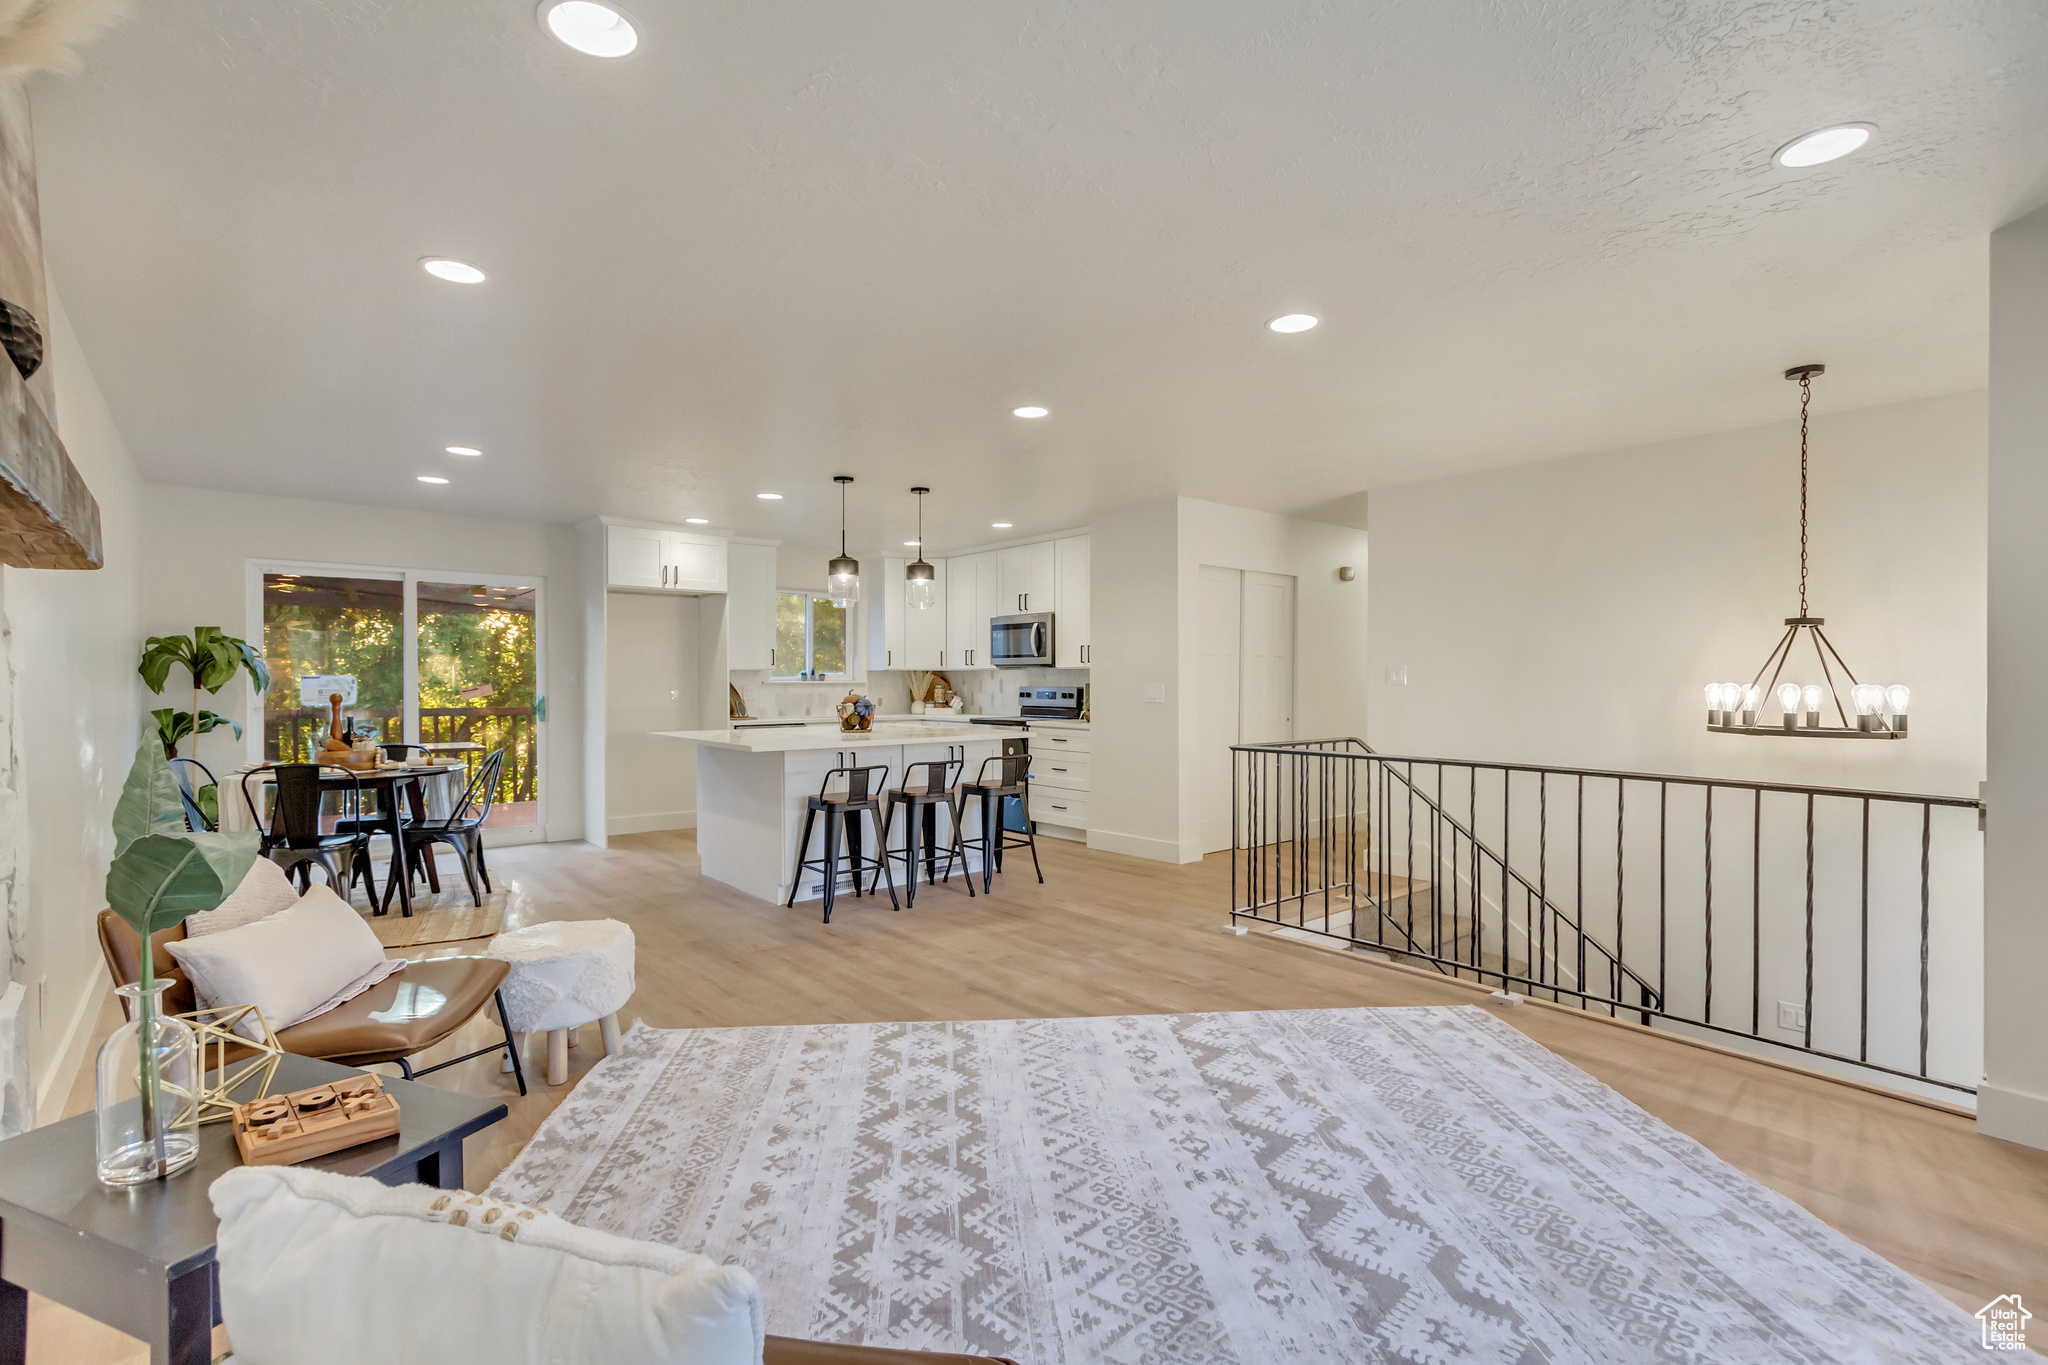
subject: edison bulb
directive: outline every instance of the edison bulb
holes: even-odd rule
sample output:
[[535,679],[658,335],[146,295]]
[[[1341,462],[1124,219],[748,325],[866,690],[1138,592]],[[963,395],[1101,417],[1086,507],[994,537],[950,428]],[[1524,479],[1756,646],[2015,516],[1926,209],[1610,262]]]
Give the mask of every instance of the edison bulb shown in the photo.
[[1795,715],[1801,710],[1801,690],[1798,684],[1787,681],[1778,687],[1776,695],[1782,711],[1788,715]]
[[1820,711],[1824,694],[1823,690],[1820,686],[1809,684],[1802,689],[1802,709],[1807,713],[1817,715]]
[[1891,685],[1886,691],[1886,696],[1894,715],[1903,716],[1907,715],[1910,698],[1910,689],[1904,685]]

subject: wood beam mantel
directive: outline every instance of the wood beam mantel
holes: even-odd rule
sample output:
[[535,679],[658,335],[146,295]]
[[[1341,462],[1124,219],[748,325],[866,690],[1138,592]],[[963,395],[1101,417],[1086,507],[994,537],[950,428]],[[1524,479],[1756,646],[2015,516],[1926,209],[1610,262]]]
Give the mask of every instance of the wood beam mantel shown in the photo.
[[104,555],[99,508],[49,420],[12,364],[0,353],[0,563],[16,567],[87,570],[102,567]]

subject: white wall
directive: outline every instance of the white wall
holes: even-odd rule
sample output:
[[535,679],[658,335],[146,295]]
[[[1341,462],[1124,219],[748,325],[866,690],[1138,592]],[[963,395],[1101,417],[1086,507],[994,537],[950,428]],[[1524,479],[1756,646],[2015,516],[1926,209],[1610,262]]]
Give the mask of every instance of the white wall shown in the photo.
[[[1701,687],[1710,680],[1748,682],[1798,607],[1797,421],[1376,491],[1371,500],[1370,742],[1382,752],[1975,797],[1985,764],[1986,396],[1977,392],[1814,418],[1812,440],[1810,605],[1860,678],[1912,686],[1911,739],[1897,743],[1785,740],[1708,733]],[[1718,894],[1716,1022],[1747,1028],[1751,1014],[1750,921],[1762,941],[1762,1033],[1792,1042],[1798,1031],[1775,1032],[1777,1001],[1804,997],[1804,803],[1721,791],[1712,857]],[[1638,784],[1626,796],[1629,961],[1654,976],[1667,969],[1675,1007],[1703,1009],[1707,895],[1704,801],[1699,789]],[[1932,822],[1929,1064],[1933,1073],[1968,1084],[1980,1068],[1982,868],[1973,812],[1939,811]],[[1877,806],[1872,818],[1872,1058],[1911,1069],[1917,1046],[1920,808]],[[1820,802],[1817,814],[1815,1045],[1855,1055],[1858,1040],[1859,803]],[[1610,943],[1618,939],[1614,784],[1585,784],[1586,871],[1579,889],[1576,789],[1551,784],[1547,875],[1584,898],[1589,928]],[[1528,779],[1511,831],[1518,869],[1538,877],[1534,779]],[[1498,848],[1499,774],[1480,777],[1482,833]],[[1462,816],[1468,773],[1454,769],[1453,812]],[[1803,655],[1796,682],[1822,681]],[[1667,962],[1654,950],[1659,932],[1670,935]],[[1406,686],[1388,684],[1387,669],[1406,669]]]
[[609,593],[605,668],[607,745],[605,776],[609,835],[695,827],[696,819],[696,746],[649,738],[649,732],[700,729],[700,621],[703,610],[723,610],[724,597],[694,598],[617,592]]
[[2048,209],[2041,209],[1995,232],[1991,237],[1990,418],[1989,764],[1985,846],[1985,1077],[1980,1092],[1980,1129],[1988,1134],[2048,1149],[2048,994],[2041,986],[2048,969],[2048,918],[2043,915],[2044,887],[2048,887],[2048,708],[2044,708],[2044,678],[2048,678],[2048,426]]
[[[1354,529],[1190,499],[1162,499],[1092,517],[1091,575],[1093,628],[1091,687],[1094,760],[1091,767],[1092,846],[1172,862],[1200,859],[1200,732],[1193,688],[1199,669],[1198,605],[1202,565],[1292,576],[1297,582],[1296,736],[1313,737],[1363,734],[1365,721],[1366,532]],[[1164,686],[1163,702],[1144,701],[1146,684]],[[1358,570],[1355,582],[1339,582],[1336,570],[1347,564]]]
[[[1810,605],[1860,678],[1912,686],[1911,740],[1895,744],[1781,742],[1707,733],[1701,689],[1708,681],[1748,681],[1798,608],[1797,421],[1376,491],[1371,502],[1371,743],[1386,752],[1795,781],[1974,796],[1985,767],[1986,396],[1977,392],[1813,418]],[[1407,686],[1387,685],[1388,667],[1408,669]]]
[[[95,917],[105,905],[104,878],[112,850],[110,816],[138,744],[142,689],[137,675],[138,521],[147,506],[135,468],[65,312],[53,289],[48,334],[59,437],[100,505],[105,562],[99,571],[0,569],[0,595],[11,632],[9,655],[17,673],[15,730],[23,763],[28,832],[28,906],[21,949],[38,1111],[47,1121],[64,1103],[109,983],[97,947]],[[45,979],[40,1014],[36,990]]]
[[[542,758],[549,840],[580,839],[584,834],[582,697],[584,682],[582,575],[576,533],[572,526],[465,516],[455,511],[405,511],[167,485],[147,485],[148,516],[143,523],[140,634],[179,633],[204,623],[248,636],[247,566],[250,559],[518,576],[542,580],[548,718]],[[218,772],[246,761],[247,747],[223,728],[201,739],[199,756]],[[251,700],[247,681],[240,676],[205,706],[248,724]],[[436,495],[454,508],[456,501],[444,491]]]

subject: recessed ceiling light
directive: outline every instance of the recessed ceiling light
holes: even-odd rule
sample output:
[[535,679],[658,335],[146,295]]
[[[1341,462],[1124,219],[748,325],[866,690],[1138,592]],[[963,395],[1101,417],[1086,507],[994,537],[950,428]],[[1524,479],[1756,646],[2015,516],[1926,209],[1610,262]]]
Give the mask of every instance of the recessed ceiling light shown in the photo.
[[991,523],[993,529],[1011,529],[1013,525],[1012,523]]
[[1312,329],[1318,325],[1320,318],[1304,313],[1290,313],[1273,318],[1266,324],[1269,329],[1277,333],[1290,334],[1304,332]]
[[479,457],[482,453],[481,449],[463,446],[451,446],[445,447],[446,452],[452,455],[467,457]]
[[1042,418],[1049,415],[1049,409],[1042,406],[1029,405],[1013,408],[1013,415],[1019,418],[1031,419]]
[[445,281],[462,284],[475,284],[483,282],[487,277],[485,272],[472,264],[448,258],[425,258],[421,262],[422,267],[430,274]]
[[1790,168],[1802,168],[1825,163],[1849,155],[1866,145],[1875,133],[1875,126],[1867,123],[1851,123],[1830,127],[1803,135],[1780,148],[1773,157],[1777,164]]
[[625,14],[609,5],[587,0],[542,0],[538,13],[544,27],[559,41],[583,54],[606,58],[623,58],[637,49],[639,39],[635,26]]
[[421,475],[416,476],[418,481],[424,483],[438,485],[445,485],[450,482],[447,478],[433,475]]
[[702,518],[686,518],[686,524],[708,524],[708,519]]
[[757,498],[764,500],[781,500],[783,496],[781,493],[768,492],[757,493]]

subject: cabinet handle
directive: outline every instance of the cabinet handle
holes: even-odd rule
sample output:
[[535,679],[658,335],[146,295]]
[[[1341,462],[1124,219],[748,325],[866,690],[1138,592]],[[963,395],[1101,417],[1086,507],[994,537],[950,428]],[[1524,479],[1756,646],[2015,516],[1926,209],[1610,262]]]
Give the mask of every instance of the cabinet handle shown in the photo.
[[893,667],[893,653],[885,650],[885,668]]

